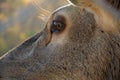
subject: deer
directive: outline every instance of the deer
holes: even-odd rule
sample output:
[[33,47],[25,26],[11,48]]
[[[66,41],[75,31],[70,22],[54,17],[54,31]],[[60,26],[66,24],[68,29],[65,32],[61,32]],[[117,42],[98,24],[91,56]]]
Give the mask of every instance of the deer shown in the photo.
[[120,32],[119,27],[120,29],[119,22],[119,9],[118,9],[120,5],[119,0],[68,0],[70,4],[69,4],[58,9],[53,12],[49,18],[43,30],[24,42],[8,52],[0,58],[0,80],[120,80]]

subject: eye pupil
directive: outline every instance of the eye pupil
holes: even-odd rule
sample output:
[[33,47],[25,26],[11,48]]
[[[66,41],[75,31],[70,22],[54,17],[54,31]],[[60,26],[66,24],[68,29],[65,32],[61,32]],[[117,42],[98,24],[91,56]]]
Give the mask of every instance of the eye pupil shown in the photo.
[[61,21],[53,21],[52,26],[52,32],[59,32],[64,30],[65,26]]

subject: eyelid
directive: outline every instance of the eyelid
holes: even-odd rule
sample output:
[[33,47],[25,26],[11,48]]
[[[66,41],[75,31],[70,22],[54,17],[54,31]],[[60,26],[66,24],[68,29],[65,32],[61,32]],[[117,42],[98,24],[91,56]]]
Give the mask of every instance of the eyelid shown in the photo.
[[53,20],[53,21],[60,22],[64,24],[66,23],[66,20],[64,16],[62,15],[57,15]]
[[53,22],[58,22],[63,24],[64,26],[65,24],[63,21],[59,20],[53,20]]

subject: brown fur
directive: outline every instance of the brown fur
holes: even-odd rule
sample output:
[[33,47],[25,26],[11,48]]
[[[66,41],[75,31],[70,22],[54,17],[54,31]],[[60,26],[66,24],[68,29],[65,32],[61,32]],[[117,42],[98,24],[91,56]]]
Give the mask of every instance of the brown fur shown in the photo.
[[[120,80],[120,34],[106,31],[103,27],[103,25],[99,25],[94,17],[95,15],[96,14],[90,12],[87,8],[83,8],[70,4],[55,11],[51,16],[49,20],[46,25],[45,29],[41,32],[37,34],[33,37],[23,43],[16,48],[10,51],[2,57],[1,56],[0,63],[0,80]],[[51,33],[52,23],[55,20],[61,19],[59,18],[63,18],[64,19],[62,21],[66,24],[65,29],[61,32],[55,32]]]
[[[117,3],[118,1],[119,0],[112,1],[112,2],[108,0],[107,1],[103,0],[69,0],[71,1],[76,5],[81,7],[82,9],[82,7],[87,9],[88,10],[92,13],[93,13],[95,18],[97,22],[97,25],[98,23],[101,27],[102,25],[102,28],[106,31],[112,33],[110,32],[115,33],[120,33],[120,26],[119,28],[120,24],[120,15],[118,11],[117,10],[117,6],[116,8],[114,3]],[[112,6],[108,4],[108,2],[112,4]],[[119,2],[118,4],[115,5],[119,6]]]

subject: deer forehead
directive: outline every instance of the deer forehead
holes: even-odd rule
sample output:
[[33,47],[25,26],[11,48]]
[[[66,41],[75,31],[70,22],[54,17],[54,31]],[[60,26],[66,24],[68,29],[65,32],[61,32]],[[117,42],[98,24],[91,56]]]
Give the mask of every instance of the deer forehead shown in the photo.
[[[65,43],[69,41],[70,37],[74,38],[75,40],[79,40],[80,37],[77,35],[82,34],[84,35],[86,32],[90,32],[86,30],[89,30],[87,29],[91,30],[89,28],[92,28],[90,27],[95,25],[95,23],[94,16],[89,12],[84,9],[71,4],[66,6],[65,6],[56,10],[51,16],[48,22],[47,27],[49,30],[51,26],[50,26],[52,22],[53,21],[57,18],[55,17],[61,16],[65,18],[66,27],[64,31],[58,34],[52,34],[52,38],[50,43],[56,45],[61,44],[59,45],[64,45]],[[82,31],[85,30],[87,31]]]
[[79,21],[81,21],[79,17],[79,16],[83,17],[82,16],[86,15],[87,12],[84,10],[79,8],[79,7],[69,4],[69,5],[62,7],[56,10],[51,16],[47,24],[47,28],[50,29],[51,27],[52,22],[59,16],[61,16],[65,18],[65,25],[66,23],[65,30],[64,31],[58,34],[52,34],[53,36],[51,42],[52,43],[64,44],[67,40],[70,34],[70,29],[74,28],[74,27],[78,26]]

